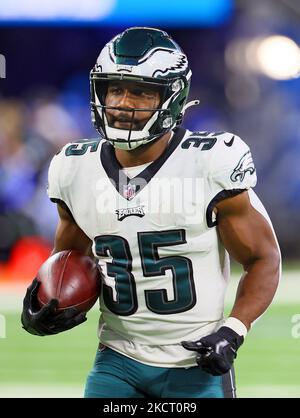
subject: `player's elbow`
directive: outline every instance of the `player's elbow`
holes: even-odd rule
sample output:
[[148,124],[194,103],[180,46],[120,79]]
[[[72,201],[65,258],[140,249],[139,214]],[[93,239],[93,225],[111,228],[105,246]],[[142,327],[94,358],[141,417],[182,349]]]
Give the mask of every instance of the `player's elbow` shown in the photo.
[[281,273],[281,254],[278,245],[274,243],[274,245],[267,245],[256,254],[254,254],[248,262],[244,264],[244,270],[247,271],[254,267],[264,272],[268,272],[269,276],[274,278],[274,281],[279,281]]
[[279,281],[281,274],[281,265],[282,263],[280,250],[278,246],[276,244],[276,248],[275,246],[269,251],[267,255],[266,260],[269,264],[270,268],[273,269],[274,273],[274,276],[277,277],[277,281]]

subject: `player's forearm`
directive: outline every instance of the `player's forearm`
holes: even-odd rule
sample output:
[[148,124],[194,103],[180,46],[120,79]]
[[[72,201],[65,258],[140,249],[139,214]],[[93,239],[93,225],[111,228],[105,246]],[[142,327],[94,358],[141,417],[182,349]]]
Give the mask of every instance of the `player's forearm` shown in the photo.
[[85,235],[77,226],[69,224],[65,222],[60,222],[56,232],[54,243],[54,247],[51,254],[54,254],[61,251],[68,250],[76,250],[86,255],[90,255],[91,247],[92,242]]
[[251,323],[257,319],[261,315],[262,315],[271,303],[277,289],[280,276],[280,255],[278,251],[274,250],[271,254],[264,258],[259,259],[245,266],[245,274],[241,279],[238,288],[235,302],[232,310],[230,316],[238,319],[244,323],[248,329],[251,327]]

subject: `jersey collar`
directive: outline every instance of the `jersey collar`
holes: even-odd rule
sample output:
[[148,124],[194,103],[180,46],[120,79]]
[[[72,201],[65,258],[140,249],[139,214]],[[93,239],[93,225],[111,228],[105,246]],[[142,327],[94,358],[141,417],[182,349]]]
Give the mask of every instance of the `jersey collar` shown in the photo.
[[173,137],[164,151],[159,158],[154,161],[149,165],[137,176],[130,179],[123,171],[123,167],[119,163],[115,155],[114,147],[107,141],[102,144],[100,155],[102,165],[108,177],[109,178],[119,194],[127,200],[133,199],[151,180],[178,146],[187,131],[180,127],[175,129]]

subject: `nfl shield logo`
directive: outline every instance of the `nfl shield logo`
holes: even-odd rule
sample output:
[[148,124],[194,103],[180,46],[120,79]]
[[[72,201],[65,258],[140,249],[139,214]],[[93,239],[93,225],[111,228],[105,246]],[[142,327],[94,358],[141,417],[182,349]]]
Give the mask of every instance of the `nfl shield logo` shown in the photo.
[[127,199],[128,200],[132,199],[135,195],[136,191],[136,185],[133,185],[129,183],[130,184],[124,185],[123,186],[123,197]]

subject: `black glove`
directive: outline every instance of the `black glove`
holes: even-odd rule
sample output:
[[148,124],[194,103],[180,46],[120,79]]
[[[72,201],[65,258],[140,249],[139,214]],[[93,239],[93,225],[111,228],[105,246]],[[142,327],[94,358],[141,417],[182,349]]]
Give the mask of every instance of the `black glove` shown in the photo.
[[37,292],[40,282],[35,278],[32,283],[28,288],[23,301],[23,311],[21,317],[21,321],[24,329],[31,334],[42,336],[56,334],[66,330],[68,330],[86,321],[86,316],[85,312],[78,312],[76,308],[69,308],[58,313],[56,309],[58,305],[58,299],[51,299],[47,304],[40,308],[37,299]]
[[206,372],[215,376],[221,375],[229,371],[237,354],[237,351],[244,341],[244,337],[238,334],[229,327],[223,326],[216,332],[207,336],[203,337],[199,340],[194,342],[190,341],[182,341],[182,345],[185,349],[197,352],[196,362]]

